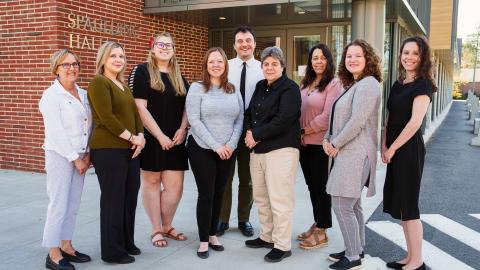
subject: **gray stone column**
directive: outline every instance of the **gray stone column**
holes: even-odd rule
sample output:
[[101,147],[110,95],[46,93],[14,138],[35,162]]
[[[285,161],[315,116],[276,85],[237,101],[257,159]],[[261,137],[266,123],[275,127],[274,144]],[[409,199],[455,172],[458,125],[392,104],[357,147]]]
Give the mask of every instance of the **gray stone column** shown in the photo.
[[[359,38],[366,40],[369,43],[376,49],[379,56],[383,62],[384,50],[385,28],[386,4],[386,0],[352,0],[352,21],[351,40]],[[380,148],[382,128],[378,128],[378,133],[379,143],[378,147]],[[382,115],[381,112],[386,97],[383,97],[381,105],[379,109],[379,115]],[[382,122],[381,118],[379,117],[378,127],[380,127]],[[397,55],[395,51],[393,55]]]
[[385,12],[386,0],[353,0],[352,5],[352,33],[351,31],[352,40],[359,38],[365,39],[368,42],[378,51],[379,54],[383,59],[385,32],[385,18],[386,14]]

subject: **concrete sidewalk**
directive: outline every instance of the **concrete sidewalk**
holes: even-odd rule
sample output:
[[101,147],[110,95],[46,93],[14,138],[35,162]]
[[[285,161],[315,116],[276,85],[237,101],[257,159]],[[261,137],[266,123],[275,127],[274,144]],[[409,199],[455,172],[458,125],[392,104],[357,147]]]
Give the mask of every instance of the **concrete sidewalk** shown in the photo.
[[[298,244],[294,237],[308,228],[314,221],[307,187],[299,167],[295,188],[296,196],[292,241],[292,256],[279,263],[268,263],[262,260],[268,249],[247,249],[244,244],[245,238],[236,228],[236,210],[233,210],[230,222],[231,228],[219,239],[225,247],[225,252],[210,251],[210,257],[206,260],[199,259],[195,254],[199,243],[195,216],[197,193],[195,182],[191,171],[186,172],[184,193],[173,223],[177,230],[185,233],[189,239],[183,242],[168,239],[168,247],[158,248],[151,245],[149,237],[150,231],[150,223],[144,211],[140,196],[138,202],[136,224],[136,243],[143,253],[136,257],[136,263],[127,265],[113,265],[104,263],[100,258],[99,219],[99,189],[96,176],[91,169],[87,174],[74,237],[74,246],[80,251],[91,255],[93,262],[75,265],[77,269],[212,269],[216,268],[229,269],[327,269],[331,263],[326,259],[328,253],[343,251],[343,240],[334,216],[332,229],[328,230],[329,246],[324,248],[306,251],[298,248]],[[45,174],[0,170],[0,262],[0,269],[43,269],[47,250],[41,246],[41,242],[48,200],[46,199]],[[363,199],[366,221],[381,202],[385,167],[379,164],[377,171],[377,194],[374,198]],[[363,269],[385,269],[383,263],[373,258],[366,258]],[[259,231],[257,210],[254,205],[251,214],[251,221],[255,229],[255,238]],[[234,187],[238,185],[238,178],[234,179]],[[235,199],[238,188],[233,188]],[[236,198],[232,204],[236,207]]]

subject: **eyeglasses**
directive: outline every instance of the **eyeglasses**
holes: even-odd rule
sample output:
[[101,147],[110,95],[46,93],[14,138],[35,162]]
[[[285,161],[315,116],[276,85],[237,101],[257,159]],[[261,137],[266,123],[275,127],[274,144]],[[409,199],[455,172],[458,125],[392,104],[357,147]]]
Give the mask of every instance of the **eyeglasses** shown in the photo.
[[65,69],[70,69],[72,66],[75,70],[76,69],[80,67],[80,63],[78,62],[75,62],[71,63],[63,63],[58,65]]
[[161,49],[165,49],[169,50],[173,49],[174,45],[171,43],[156,42],[155,45],[157,48]]

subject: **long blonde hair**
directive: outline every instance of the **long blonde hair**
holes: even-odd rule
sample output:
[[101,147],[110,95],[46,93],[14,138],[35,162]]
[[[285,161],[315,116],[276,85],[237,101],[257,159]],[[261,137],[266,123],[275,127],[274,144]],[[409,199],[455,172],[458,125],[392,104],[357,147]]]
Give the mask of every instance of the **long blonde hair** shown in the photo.
[[147,59],[147,66],[150,78],[150,84],[151,88],[162,92],[165,91],[165,86],[161,78],[161,74],[158,66],[156,60],[154,52],[155,44],[159,38],[163,36],[171,39],[173,47],[173,55],[169,62],[169,66],[168,77],[174,88],[176,95],[181,96],[186,96],[186,89],[180,70],[175,54],[175,47],[173,39],[171,35],[167,32],[162,32],[155,37],[152,47],[149,52]]
[[[125,51],[123,47],[120,43],[113,41],[106,41],[98,50],[96,60],[96,74],[99,75],[103,75],[105,70],[104,71],[104,66],[106,61],[109,56],[111,51],[116,48],[121,48],[125,54]],[[125,61],[124,65],[122,69],[117,75],[116,79],[125,85],[124,74],[127,63],[127,60],[125,55]]]

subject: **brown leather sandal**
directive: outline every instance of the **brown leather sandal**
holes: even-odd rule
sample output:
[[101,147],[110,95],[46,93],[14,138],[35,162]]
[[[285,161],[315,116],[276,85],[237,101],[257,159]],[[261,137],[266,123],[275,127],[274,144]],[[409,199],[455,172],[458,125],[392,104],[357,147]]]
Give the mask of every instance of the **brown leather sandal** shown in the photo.
[[311,236],[313,232],[316,227],[316,223],[314,223],[307,231],[302,233],[297,236],[297,240],[302,241]]
[[179,233],[175,235],[171,233],[176,229],[173,227],[171,227],[168,231],[163,233],[163,236],[179,241],[183,241],[187,240],[187,238],[183,233]]
[[306,250],[324,247],[328,246],[328,237],[324,229],[322,229],[316,228],[311,235],[311,236],[305,239],[301,242],[299,243],[299,247],[303,249],[308,249]]
[[158,231],[151,235],[151,242],[153,246],[158,247],[166,247],[168,246],[168,242],[163,238],[162,232],[160,232]]

